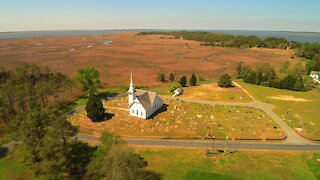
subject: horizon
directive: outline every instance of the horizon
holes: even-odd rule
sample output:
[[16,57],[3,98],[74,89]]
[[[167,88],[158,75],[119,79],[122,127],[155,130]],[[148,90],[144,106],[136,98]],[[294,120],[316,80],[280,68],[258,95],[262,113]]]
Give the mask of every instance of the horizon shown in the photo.
[[216,1],[202,0],[195,2],[184,1],[178,0],[173,2],[168,0],[156,1],[141,0],[133,2],[129,0],[122,0],[114,2],[98,0],[90,1],[80,0],[76,2],[58,0],[53,2],[45,2],[38,0],[33,0],[25,2],[21,2],[16,0],[4,0],[0,8],[0,32],[35,31],[55,31],[78,30],[142,29],[185,30],[217,30],[270,31],[309,32],[320,32],[320,20],[316,18],[320,16],[319,10],[320,2],[309,0],[303,2],[284,0],[280,2],[275,0],[264,2],[258,2],[251,0],[238,1],[230,0],[224,2]]
[[171,28],[173,29],[167,28],[160,28],[162,29],[154,28],[129,28],[125,29],[119,28],[112,28],[108,29],[53,29],[33,30],[20,30],[4,31],[0,31],[0,33],[10,33],[29,32],[48,32],[53,31],[51,32],[58,31],[103,31],[120,30],[118,31],[125,30],[142,30],[161,31],[161,30],[168,31],[201,31],[205,32],[212,31],[252,31],[271,32],[279,32],[298,33],[320,33],[320,31],[305,31],[285,30],[274,30],[254,29],[177,29]]

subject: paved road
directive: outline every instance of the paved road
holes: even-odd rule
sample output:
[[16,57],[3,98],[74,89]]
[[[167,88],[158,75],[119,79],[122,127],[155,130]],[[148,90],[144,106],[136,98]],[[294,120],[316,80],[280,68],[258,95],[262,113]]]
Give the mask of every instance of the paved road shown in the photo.
[[[241,150],[249,150],[247,149],[256,150],[284,150],[307,151],[320,151],[320,145],[314,144],[303,144],[305,145],[298,144],[294,144],[272,143],[259,143],[237,142],[228,142],[227,147],[228,149]],[[212,140],[191,140],[169,139],[128,139],[124,139],[128,144],[135,145],[155,146],[172,147],[186,147],[211,148],[213,143],[212,144]],[[80,140],[88,142],[92,142],[99,143],[99,137],[88,134],[80,133],[76,136]],[[226,148],[226,143],[220,141],[214,143],[214,148]]]

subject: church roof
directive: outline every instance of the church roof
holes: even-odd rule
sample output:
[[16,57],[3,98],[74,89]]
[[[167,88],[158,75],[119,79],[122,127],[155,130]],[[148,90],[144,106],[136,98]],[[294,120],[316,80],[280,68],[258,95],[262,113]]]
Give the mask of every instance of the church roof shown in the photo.
[[142,105],[146,110],[151,109],[149,108],[153,107],[154,103],[155,103],[156,99],[160,99],[155,92],[151,92],[142,90],[137,90],[136,93],[137,98]]

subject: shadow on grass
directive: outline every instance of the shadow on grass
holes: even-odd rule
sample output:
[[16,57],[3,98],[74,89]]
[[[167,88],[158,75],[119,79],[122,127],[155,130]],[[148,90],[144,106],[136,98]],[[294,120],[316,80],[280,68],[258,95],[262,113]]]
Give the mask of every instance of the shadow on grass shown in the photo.
[[4,147],[0,147],[0,159],[4,158],[4,156],[5,158],[8,153],[8,148]]
[[104,115],[104,119],[100,120],[95,120],[94,122],[91,118],[91,121],[95,123],[109,121],[107,120],[113,119],[111,118],[115,116],[115,114],[109,113],[105,113]]
[[146,119],[150,120],[148,119],[153,119],[159,114],[167,111],[168,109],[166,108],[170,105],[164,104],[162,104],[164,105],[150,116],[148,116],[150,117]]
[[116,115],[112,113],[105,113],[105,121],[107,121],[111,119]]

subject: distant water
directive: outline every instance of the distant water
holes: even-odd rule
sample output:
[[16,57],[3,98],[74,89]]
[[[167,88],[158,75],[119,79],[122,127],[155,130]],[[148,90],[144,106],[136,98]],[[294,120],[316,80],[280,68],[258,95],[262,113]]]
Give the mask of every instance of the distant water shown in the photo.
[[[10,32],[4,32],[0,33],[0,39],[17,38],[37,37],[48,36],[67,36],[78,35],[111,34],[122,32],[131,32],[154,31],[165,31],[169,32],[173,30],[149,29],[124,29],[118,30],[112,29],[110,30],[75,30],[53,31],[32,31]],[[292,40],[302,42],[316,42],[320,43],[320,33],[303,32],[271,31],[267,31],[245,30],[187,30],[190,31],[203,31],[217,33],[222,33],[236,35],[245,35],[243,36],[255,35],[262,38],[269,37],[282,37],[288,40]],[[180,30],[175,30],[176,31],[182,31]]]

